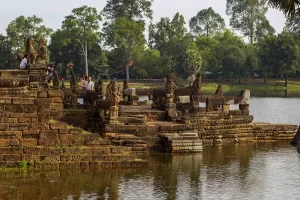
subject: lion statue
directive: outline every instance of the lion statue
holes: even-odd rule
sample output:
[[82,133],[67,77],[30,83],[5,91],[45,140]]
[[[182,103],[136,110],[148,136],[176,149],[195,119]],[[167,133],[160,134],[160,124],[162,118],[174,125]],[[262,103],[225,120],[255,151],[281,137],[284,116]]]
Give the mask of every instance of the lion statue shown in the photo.
[[38,53],[35,51],[34,46],[34,39],[31,37],[29,37],[26,41],[25,46],[26,50],[25,48],[25,53],[20,53],[17,55],[17,59],[18,59],[20,63],[22,60],[24,55],[27,54],[28,54],[29,58],[29,64],[35,64],[36,58],[37,60]]
[[47,51],[48,53],[47,47],[47,43],[46,39],[42,38],[39,40],[38,53],[37,60],[42,61],[46,60],[47,58]]

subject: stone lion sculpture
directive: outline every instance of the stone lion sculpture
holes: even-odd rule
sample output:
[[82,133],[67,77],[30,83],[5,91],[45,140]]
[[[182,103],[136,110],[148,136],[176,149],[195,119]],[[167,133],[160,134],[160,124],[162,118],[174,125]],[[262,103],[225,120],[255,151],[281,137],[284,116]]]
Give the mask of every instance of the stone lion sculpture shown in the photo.
[[38,53],[35,51],[34,46],[34,39],[31,37],[30,37],[26,40],[25,47],[25,52],[23,53],[19,53],[17,56],[17,57],[20,63],[22,60],[24,55],[27,54],[28,54],[29,58],[29,64],[35,64],[36,58],[37,60]]
[[47,43],[46,39],[42,38],[39,40],[38,53],[37,59],[40,61],[46,60],[48,51],[47,48]]

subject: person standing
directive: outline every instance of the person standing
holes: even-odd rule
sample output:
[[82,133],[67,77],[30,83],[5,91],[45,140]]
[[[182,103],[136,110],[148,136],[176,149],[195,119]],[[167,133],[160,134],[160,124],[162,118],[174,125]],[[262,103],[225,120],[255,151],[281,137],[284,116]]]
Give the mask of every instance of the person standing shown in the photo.
[[20,64],[20,69],[23,70],[27,70],[29,68],[28,59],[27,61],[28,55],[29,54],[25,54],[22,59],[21,63]]
[[85,87],[86,91],[93,91],[94,87],[94,83],[92,81],[91,77],[88,77],[86,84],[85,82]]
[[91,77],[88,77],[87,81],[85,85],[86,95],[86,103],[88,104],[92,104],[93,102],[93,96],[92,92],[94,88],[94,83],[92,81]]
[[85,89],[85,86],[87,82],[85,74],[84,76],[83,74],[81,80],[80,78],[80,83],[79,83],[81,88],[84,89]]

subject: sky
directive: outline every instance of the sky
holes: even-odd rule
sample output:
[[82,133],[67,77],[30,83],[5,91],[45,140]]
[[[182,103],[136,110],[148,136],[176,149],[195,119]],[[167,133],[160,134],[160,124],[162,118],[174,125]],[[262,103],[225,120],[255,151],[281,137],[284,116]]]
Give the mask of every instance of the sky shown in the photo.
[[[70,14],[73,8],[79,7],[83,5],[87,5],[91,7],[95,7],[100,12],[104,7],[106,3],[106,0],[5,0],[1,0],[0,25],[0,33],[5,34],[5,30],[9,23],[17,17],[23,15],[27,17],[35,15],[43,19],[46,26],[55,30],[61,28],[61,23],[64,19],[64,17]],[[225,12],[226,8],[226,0],[154,0],[152,8],[154,13],[153,18],[154,23],[162,17],[168,17],[172,18],[177,11],[184,16],[187,23],[191,17],[195,16],[198,11],[211,7],[224,18],[227,26],[229,27],[229,16],[227,16]],[[284,15],[279,10],[268,9],[267,17],[272,25],[278,33],[282,31],[285,21]]]

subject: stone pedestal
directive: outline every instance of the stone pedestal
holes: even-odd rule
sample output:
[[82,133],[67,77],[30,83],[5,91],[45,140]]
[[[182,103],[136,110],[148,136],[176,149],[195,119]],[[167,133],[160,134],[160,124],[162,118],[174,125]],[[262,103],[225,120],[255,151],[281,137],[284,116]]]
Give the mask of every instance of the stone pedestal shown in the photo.
[[29,69],[29,73],[30,89],[45,89],[49,87],[48,83],[46,81],[46,75],[47,77],[46,70],[46,65],[45,61],[40,61],[33,64],[31,65]]
[[119,107],[117,106],[111,106],[110,108],[109,119],[109,123],[112,124],[119,124],[118,117]]
[[167,113],[168,119],[169,120],[174,120],[178,117],[176,109],[176,104],[174,103],[167,103],[166,105],[165,103],[165,108]]

